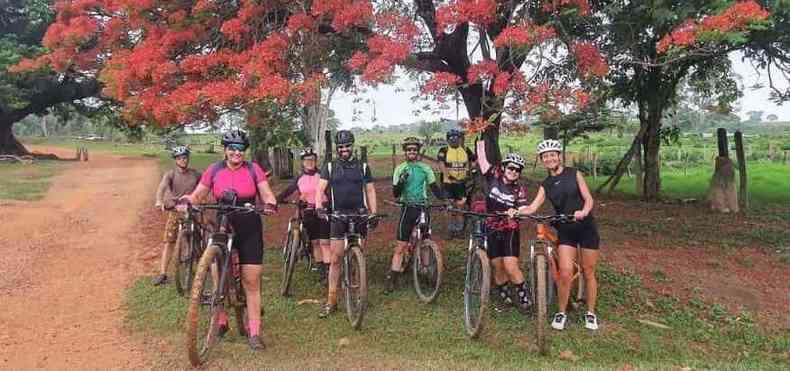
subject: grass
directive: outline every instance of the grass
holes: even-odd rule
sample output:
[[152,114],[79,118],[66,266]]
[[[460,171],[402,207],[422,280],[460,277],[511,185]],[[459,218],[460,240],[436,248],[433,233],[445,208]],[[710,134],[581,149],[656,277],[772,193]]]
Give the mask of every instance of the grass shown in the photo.
[[0,199],[27,201],[34,201],[43,198],[46,194],[49,188],[53,176],[63,169],[65,163],[56,161],[42,160],[29,165],[19,164],[4,164],[0,165]]
[[[280,298],[277,293],[281,272],[279,250],[266,250],[263,283],[265,338],[270,347],[260,356],[250,354],[244,340],[234,334],[220,345],[211,362],[211,367],[227,368],[234,367],[314,368],[318,367],[371,368],[524,368],[617,367],[627,364],[645,368],[666,367],[784,369],[790,349],[790,338],[787,333],[766,333],[754,324],[748,313],[730,314],[719,304],[708,305],[698,299],[684,305],[674,298],[650,293],[635,276],[602,265],[599,277],[603,288],[598,309],[604,327],[594,334],[586,330],[580,324],[579,314],[572,314],[570,328],[561,333],[551,332],[552,353],[547,357],[538,356],[531,335],[534,331],[534,322],[511,310],[500,313],[491,311],[481,340],[466,339],[462,326],[462,306],[463,250],[459,243],[449,249],[447,276],[436,303],[426,305],[419,302],[410,286],[390,296],[382,295],[388,256],[381,250],[369,251],[370,306],[361,331],[352,331],[342,311],[328,320],[317,319],[317,304],[299,302],[303,299],[321,299],[324,293],[300,265],[295,276],[294,299]],[[141,279],[127,292],[128,322],[133,329],[144,336],[156,336],[172,344],[180,352],[164,354],[156,359],[157,367],[184,367],[187,363],[183,346],[183,323],[187,301],[177,296],[172,286],[162,289],[155,288],[145,279]],[[669,325],[671,330],[660,329],[640,323],[640,318]]]

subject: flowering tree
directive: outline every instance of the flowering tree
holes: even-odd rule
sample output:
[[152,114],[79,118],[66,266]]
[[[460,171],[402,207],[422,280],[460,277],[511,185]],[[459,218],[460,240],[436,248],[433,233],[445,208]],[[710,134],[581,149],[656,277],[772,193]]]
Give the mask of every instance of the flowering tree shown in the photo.
[[707,94],[717,98],[720,111],[726,111],[729,104],[737,98],[738,91],[728,54],[739,49],[759,66],[778,68],[788,72],[788,59],[787,9],[778,2],[736,1],[697,1],[627,2],[602,0],[595,2],[590,11],[593,18],[607,20],[603,22],[586,23],[574,29],[574,33],[596,38],[595,43],[606,57],[611,69],[606,81],[611,84],[609,99],[626,105],[637,104],[640,128],[630,149],[619,163],[616,174],[610,181],[602,185],[599,190],[608,184],[613,188],[635,154],[640,154],[644,171],[642,194],[646,200],[656,200],[660,193],[659,151],[662,133],[662,118],[677,98],[678,84],[687,79],[704,85]]

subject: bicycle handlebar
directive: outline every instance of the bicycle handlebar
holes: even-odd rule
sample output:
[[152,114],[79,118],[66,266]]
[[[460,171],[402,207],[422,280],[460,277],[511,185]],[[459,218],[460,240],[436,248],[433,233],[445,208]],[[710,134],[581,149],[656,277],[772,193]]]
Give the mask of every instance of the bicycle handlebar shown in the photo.
[[393,206],[401,206],[399,207],[407,206],[424,208],[447,209],[449,206],[445,204],[426,204],[410,203],[399,201],[383,200],[384,203]]
[[539,223],[571,223],[576,221],[573,215],[560,214],[550,215],[536,215],[525,215],[525,217],[533,220]]
[[[457,213],[479,217],[503,218],[509,218],[509,215],[506,213],[483,213],[464,210],[451,207],[447,207],[449,212]],[[524,216],[516,216],[512,219],[524,219]]]

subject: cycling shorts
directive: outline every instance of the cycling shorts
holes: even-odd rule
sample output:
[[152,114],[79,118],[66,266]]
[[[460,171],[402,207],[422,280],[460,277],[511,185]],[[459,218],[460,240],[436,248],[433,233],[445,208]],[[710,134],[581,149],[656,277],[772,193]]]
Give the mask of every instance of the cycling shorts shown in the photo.
[[[333,219],[329,222],[330,224],[330,239],[335,240],[344,240],[347,232],[349,224],[348,222],[335,219]],[[367,223],[360,220],[356,224],[356,232],[360,234],[361,236],[366,237],[367,233]],[[359,210],[338,210],[338,214],[357,214]]]
[[230,215],[229,220],[234,232],[234,240],[233,242],[234,248],[238,249],[240,264],[261,265],[263,257],[263,224],[260,216],[256,213],[235,213]]
[[303,227],[305,230],[310,241],[319,240],[324,240],[329,239],[330,231],[330,226],[327,220],[318,218],[314,212],[305,212],[303,216]]
[[[402,207],[396,237],[397,241],[408,242],[415,227],[419,222],[421,211],[421,207],[407,206]],[[430,225],[430,213],[426,212],[426,217],[428,225]],[[423,233],[427,233],[427,230],[424,230]]]
[[466,185],[463,181],[458,183],[444,183],[444,189],[447,194],[448,198],[455,200],[459,200],[466,197]]
[[172,211],[167,211],[167,218],[165,226],[163,238],[163,242],[168,243],[176,243],[180,224],[183,219],[182,213]]
[[596,223],[591,218],[578,223],[574,223],[560,224],[556,226],[558,234],[558,241],[559,245],[579,246],[586,249],[598,249],[600,244],[600,239]]
[[487,240],[488,244],[487,253],[490,259],[506,257],[514,257],[518,258],[520,255],[520,234],[518,229],[509,230],[488,230]]

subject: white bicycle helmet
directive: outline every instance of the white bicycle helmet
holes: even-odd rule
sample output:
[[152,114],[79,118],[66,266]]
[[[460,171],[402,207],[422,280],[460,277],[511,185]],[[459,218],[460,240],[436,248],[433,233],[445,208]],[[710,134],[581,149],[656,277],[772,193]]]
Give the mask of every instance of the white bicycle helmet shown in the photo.
[[306,157],[311,156],[315,156],[317,159],[318,155],[317,154],[312,147],[306,147],[300,151],[300,158],[303,159]]
[[508,153],[502,161],[502,165],[506,165],[509,163],[515,164],[516,165],[523,169],[526,165],[526,163],[522,156],[516,153]]
[[172,148],[171,153],[172,157],[175,158],[181,156],[188,156],[190,155],[190,151],[188,147],[184,146],[177,146]]
[[561,152],[562,150],[562,144],[558,140],[550,139],[546,139],[539,143],[537,147],[537,155],[541,155],[542,153],[554,151]]

